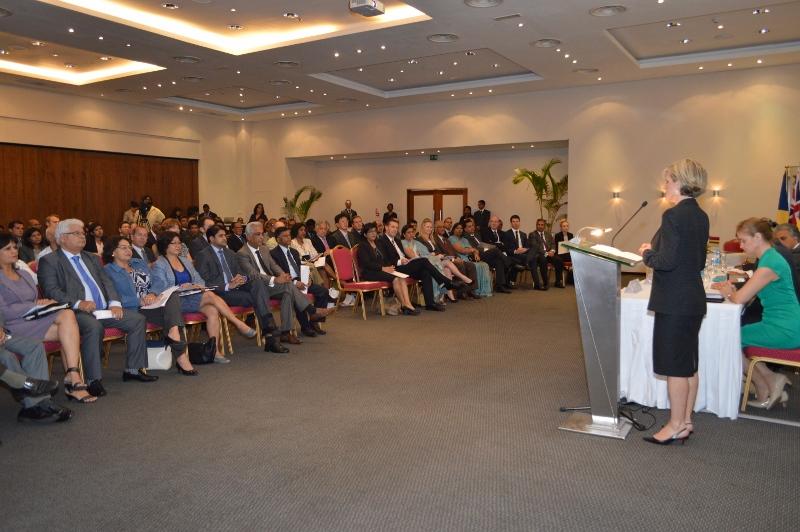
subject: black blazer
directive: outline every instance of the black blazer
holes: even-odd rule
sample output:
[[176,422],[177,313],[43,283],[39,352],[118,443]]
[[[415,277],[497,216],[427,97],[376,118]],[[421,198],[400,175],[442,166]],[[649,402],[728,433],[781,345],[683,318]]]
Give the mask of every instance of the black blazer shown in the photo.
[[[376,245],[382,257],[382,266],[397,266],[398,262],[402,257],[398,254],[394,246],[390,242],[388,235],[384,234],[380,234],[377,239]],[[399,239],[395,238],[398,249],[403,250],[402,245]],[[359,246],[360,249],[363,246]]]
[[567,237],[565,240],[563,232],[559,231],[555,236],[554,238],[554,242],[556,246],[561,242],[570,240],[575,236],[570,232],[567,233]]
[[345,238],[341,231],[337,228],[336,230],[331,233],[330,237],[333,241],[335,245],[341,245],[349,249],[350,249],[355,245],[359,243],[354,236],[353,231],[349,230],[347,232],[347,238]]
[[[284,272],[290,273],[291,271],[289,264],[281,247],[282,246],[278,246],[271,250],[270,254],[272,257]],[[299,253],[296,249],[290,247],[289,251],[292,255],[298,267],[298,276],[299,274],[299,268],[302,264]],[[293,277],[293,280],[299,280],[299,277]]]
[[[93,235],[92,237],[87,237],[86,243],[83,250],[92,253],[98,253],[97,243]],[[108,244],[108,240],[104,235],[101,239],[105,250],[105,246]]]
[[[534,231],[529,234],[529,240],[530,248],[533,249],[538,253],[544,253],[542,239],[537,231]],[[544,244],[546,245],[547,251],[555,251],[554,239],[552,234],[544,230]]]
[[[513,253],[518,247],[513,228],[505,231],[504,238],[504,244],[506,249],[509,253]],[[524,231],[520,229],[519,232],[521,243],[523,248],[530,248],[530,244],[528,236]]]
[[245,239],[244,234],[240,237],[234,234],[229,234],[227,238],[228,246],[233,252],[237,252],[238,250],[242,248],[246,240]]
[[505,252],[507,249],[505,243],[505,231],[499,230],[497,232],[497,238],[495,238],[495,234],[490,228],[486,227],[481,230],[481,240],[484,242],[490,243],[498,247],[501,251]]
[[381,272],[384,265],[382,252],[374,250],[368,242],[365,242],[358,246],[357,252],[358,264],[361,271]]
[[663,213],[661,225],[651,242],[652,249],[645,251],[643,255],[644,263],[654,270],[652,287],[648,310],[666,314],[696,316],[706,315],[705,293],[700,273],[705,268],[706,250],[709,233],[709,219],[693,197],[682,201]]
[[[208,286],[216,286],[225,287],[224,275],[214,247],[209,244],[205,249],[201,250],[197,255],[193,255],[195,262],[195,267]],[[246,275],[240,268],[239,261],[236,254],[226,247],[223,250],[223,255],[232,275]]]
[[482,211],[478,210],[473,212],[472,216],[475,221],[476,225],[479,229],[483,229],[488,227],[488,224],[491,217],[491,210],[485,209]]

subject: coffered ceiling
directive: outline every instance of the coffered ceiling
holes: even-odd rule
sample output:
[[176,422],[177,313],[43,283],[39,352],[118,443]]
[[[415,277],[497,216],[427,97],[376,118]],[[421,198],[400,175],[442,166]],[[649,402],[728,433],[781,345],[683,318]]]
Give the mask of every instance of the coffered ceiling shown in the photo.
[[345,0],[0,0],[0,82],[185,112],[204,113],[231,120],[298,119],[316,114],[360,111],[431,101],[495,97],[504,94],[682,75],[704,76],[707,72],[800,63],[800,1],[781,2],[753,0],[619,0],[387,0],[385,16],[367,17],[351,13]]

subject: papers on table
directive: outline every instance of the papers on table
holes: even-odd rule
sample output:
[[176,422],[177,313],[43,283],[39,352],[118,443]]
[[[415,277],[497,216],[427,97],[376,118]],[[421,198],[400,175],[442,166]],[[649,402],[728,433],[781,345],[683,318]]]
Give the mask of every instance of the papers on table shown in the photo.
[[601,244],[596,244],[590,247],[592,249],[611,255],[627,259],[627,260],[636,262],[640,262],[644,259],[635,253],[623,251],[613,247]]
[[68,304],[65,303],[61,304],[55,302],[45,305],[37,305],[32,308],[23,315],[22,318],[27,321],[34,320],[64,309],[68,308]]

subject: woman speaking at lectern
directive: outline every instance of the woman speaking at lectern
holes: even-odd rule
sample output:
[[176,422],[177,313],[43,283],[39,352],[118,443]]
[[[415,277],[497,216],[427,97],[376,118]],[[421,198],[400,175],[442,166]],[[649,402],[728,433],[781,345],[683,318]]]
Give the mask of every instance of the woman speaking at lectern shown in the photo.
[[694,199],[706,191],[707,173],[701,165],[689,159],[683,159],[672,164],[663,171],[665,199],[673,205],[663,213],[661,226],[649,244],[643,244],[639,250],[646,265],[654,270],[652,286],[648,309],[655,313],[653,336],[653,370],[657,374],[666,376],[671,409],[669,422],[653,435],[644,439],[651,443],[666,445],[677,441],[684,443],[693,432],[692,413],[698,389],[698,357],[699,331],[707,308],[701,273],[705,265],[706,249],[709,233],[709,218]]

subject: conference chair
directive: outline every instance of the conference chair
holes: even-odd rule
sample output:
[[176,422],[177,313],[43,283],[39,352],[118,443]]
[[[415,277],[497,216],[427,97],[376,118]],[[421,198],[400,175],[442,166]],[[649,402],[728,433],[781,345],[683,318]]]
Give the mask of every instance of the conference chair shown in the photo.
[[331,251],[330,256],[334,265],[335,279],[340,294],[337,300],[337,307],[342,296],[349,292],[356,294],[356,301],[353,307],[353,313],[361,303],[362,317],[366,321],[366,314],[365,293],[375,293],[380,306],[381,316],[386,316],[383,295],[383,290],[390,288],[391,284],[380,281],[359,281],[357,276],[356,257],[357,248],[352,250],[338,244]]
[[740,409],[743,413],[747,406],[754,367],[758,362],[762,362],[796,368],[800,368],[800,349],[776,349],[760,347],[746,347],[743,352],[749,360],[742,400]]

